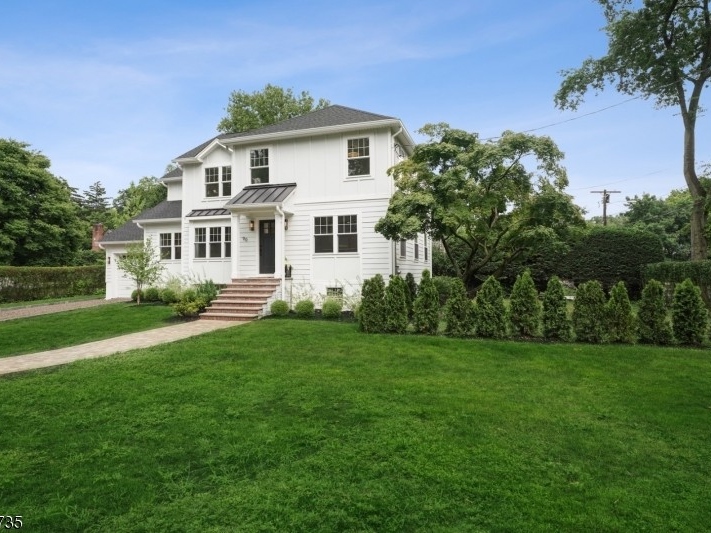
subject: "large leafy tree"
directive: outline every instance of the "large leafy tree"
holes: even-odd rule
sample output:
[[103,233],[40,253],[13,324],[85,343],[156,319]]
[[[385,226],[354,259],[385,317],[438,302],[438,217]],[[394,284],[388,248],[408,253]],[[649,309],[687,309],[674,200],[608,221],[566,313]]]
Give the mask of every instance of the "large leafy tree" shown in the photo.
[[711,16],[708,0],[645,0],[640,4],[631,0],[597,0],[603,9],[607,23],[605,29],[608,39],[607,54],[599,58],[587,58],[580,68],[563,71],[564,79],[554,99],[558,107],[576,109],[589,89],[600,92],[610,83],[621,93],[652,99],[657,107],[678,107],[684,128],[683,172],[692,200],[691,223],[691,260],[706,260],[708,253],[708,243],[705,231],[708,208],[706,200],[708,192],[697,175],[695,133],[702,92],[711,77]]
[[221,119],[217,127],[218,131],[225,133],[237,133],[273,124],[293,117],[302,115],[314,110],[330,106],[330,101],[320,98],[317,103],[307,91],[303,91],[295,96],[291,88],[285,89],[268,83],[263,90],[250,93],[241,90],[231,92],[226,110],[227,115]]
[[581,211],[562,190],[568,184],[565,170],[560,164],[563,155],[550,138],[511,132],[506,132],[496,141],[481,141],[476,134],[454,129],[445,124],[423,126],[420,132],[430,137],[429,141],[415,147],[412,157],[397,164],[388,171],[394,177],[397,190],[390,201],[386,216],[377,223],[375,230],[392,240],[410,239],[423,231],[440,243],[452,266],[452,271],[471,288],[492,273],[496,278],[513,262],[530,258],[540,249],[562,243],[564,235],[574,226],[584,226]]
[[155,206],[167,198],[167,189],[156,177],[150,176],[142,177],[136,184],[132,181],[128,187],[119,191],[113,202],[113,206],[115,210],[114,219],[112,223],[114,227],[118,226],[134,218],[143,211]]
[[29,148],[29,144],[10,139],[0,139],[0,264],[23,266],[29,265],[56,266],[71,264],[84,238],[83,227],[78,217],[77,208],[71,197],[71,189],[65,181],[49,172],[50,160],[39,152]]

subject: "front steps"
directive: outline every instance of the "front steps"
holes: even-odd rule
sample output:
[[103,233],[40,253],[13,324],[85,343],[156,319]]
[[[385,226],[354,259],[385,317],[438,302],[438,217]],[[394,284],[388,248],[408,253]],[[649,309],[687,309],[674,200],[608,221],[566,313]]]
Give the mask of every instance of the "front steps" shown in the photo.
[[281,279],[256,277],[235,279],[223,289],[200,316],[201,319],[214,320],[249,321],[261,317],[264,307],[281,283]]

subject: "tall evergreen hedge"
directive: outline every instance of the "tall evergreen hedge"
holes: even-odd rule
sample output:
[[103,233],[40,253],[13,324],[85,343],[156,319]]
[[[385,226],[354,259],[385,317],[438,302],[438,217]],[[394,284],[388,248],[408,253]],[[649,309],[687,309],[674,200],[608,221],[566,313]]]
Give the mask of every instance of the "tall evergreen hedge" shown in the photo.
[[504,302],[502,286],[496,278],[489,276],[482,285],[477,295],[474,307],[475,325],[476,334],[480,337],[501,339],[508,337],[508,318]]
[[610,290],[619,281],[624,281],[630,295],[636,298],[641,292],[643,284],[643,270],[648,264],[662,261],[664,257],[663,245],[660,237],[652,233],[632,228],[608,227],[594,227],[574,245],[563,261],[561,268],[562,275],[578,284],[592,280],[598,280],[602,285],[604,290]]
[[639,341],[643,343],[664,345],[672,342],[672,329],[667,317],[667,311],[665,303],[664,288],[659,281],[652,279],[647,282],[642,292],[642,295],[638,305],[637,322],[637,329]]
[[601,284],[596,280],[591,280],[580,285],[576,291],[573,315],[573,326],[576,338],[578,342],[599,343],[604,342],[606,338],[606,299]]
[[422,272],[421,280],[418,293],[413,305],[413,317],[415,330],[420,333],[431,335],[437,334],[439,325],[439,313],[440,309],[439,294],[430,275],[429,269]]
[[105,265],[73,267],[32,267],[0,266],[0,302],[30,301],[44,299],[96,294],[105,290]]
[[510,321],[514,335],[525,337],[532,337],[538,335],[541,317],[541,304],[538,298],[538,293],[530,272],[527,268],[522,275],[517,276],[510,297]]
[[688,278],[675,287],[672,309],[672,324],[674,336],[679,343],[687,345],[699,345],[705,340],[708,323],[708,317],[707,310],[702,299],[700,289]]
[[376,274],[373,278],[367,279],[363,282],[361,293],[361,303],[358,312],[359,323],[361,331],[368,333],[374,333],[383,332],[385,327],[385,304],[384,300],[385,292],[385,285],[382,275]]
[[543,300],[543,337],[548,340],[571,341],[571,321],[567,309],[567,303],[562,284],[557,276],[554,276],[548,281]]

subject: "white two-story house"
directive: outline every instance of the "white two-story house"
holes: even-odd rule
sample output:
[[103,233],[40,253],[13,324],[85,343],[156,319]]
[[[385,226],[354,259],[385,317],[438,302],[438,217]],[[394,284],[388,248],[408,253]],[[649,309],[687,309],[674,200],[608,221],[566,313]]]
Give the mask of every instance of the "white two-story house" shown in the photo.
[[125,252],[128,243],[150,238],[165,267],[165,274],[196,279],[211,279],[220,285],[243,279],[268,278],[278,280],[274,297],[295,301],[295,295],[320,301],[324,296],[358,292],[362,281],[379,273],[387,280],[390,274],[413,273],[418,281],[423,268],[431,269],[431,246],[424,234],[412,241],[392,242],[374,231],[375,224],[385,215],[395,184],[386,171],[411,153],[414,143],[400,119],[334,105],[277,124],[242,133],[218,135],[174,159],[179,168],[160,178],[168,190],[167,200],[104,236],[101,246],[106,250],[106,298],[127,297],[134,287],[116,266],[116,258]]

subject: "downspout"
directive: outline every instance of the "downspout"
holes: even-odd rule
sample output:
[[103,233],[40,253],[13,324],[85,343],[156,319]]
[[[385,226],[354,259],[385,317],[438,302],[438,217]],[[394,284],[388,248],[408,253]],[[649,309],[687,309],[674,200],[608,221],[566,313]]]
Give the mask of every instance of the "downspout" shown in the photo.
[[[391,252],[392,254],[392,275],[397,275],[398,271],[397,256],[397,243],[393,239]],[[393,149],[391,153],[391,166],[394,166],[395,162],[395,139],[401,134],[403,130],[402,124],[400,128],[392,137],[393,141]],[[391,180],[391,192],[390,196],[392,197],[395,191],[394,180]]]

